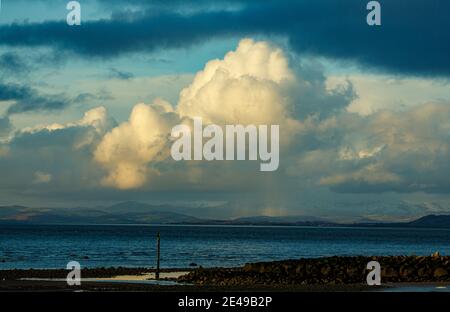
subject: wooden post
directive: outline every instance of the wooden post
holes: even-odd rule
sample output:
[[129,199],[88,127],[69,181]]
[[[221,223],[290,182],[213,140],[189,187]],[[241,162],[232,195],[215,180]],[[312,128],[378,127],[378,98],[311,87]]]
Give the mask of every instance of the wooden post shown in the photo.
[[157,265],[156,272],[155,276],[156,280],[159,280],[160,272],[160,232],[158,232],[157,235]]

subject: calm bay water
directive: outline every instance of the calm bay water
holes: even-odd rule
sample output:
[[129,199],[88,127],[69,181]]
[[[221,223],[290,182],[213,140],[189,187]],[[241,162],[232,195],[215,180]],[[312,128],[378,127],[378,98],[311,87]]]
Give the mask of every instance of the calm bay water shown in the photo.
[[67,263],[72,260],[80,262],[83,267],[99,267],[120,266],[135,267],[142,266],[151,267],[155,266],[156,242],[156,232],[161,231],[161,267],[187,267],[192,263],[207,267],[222,266],[226,267],[237,266],[250,262],[339,255],[428,255],[436,251],[450,256],[450,230],[440,229],[359,228],[289,227],[242,227],[220,226],[147,226],[137,225],[133,226],[91,225],[78,226],[70,225],[0,225],[0,269],[23,268],[65,268]]

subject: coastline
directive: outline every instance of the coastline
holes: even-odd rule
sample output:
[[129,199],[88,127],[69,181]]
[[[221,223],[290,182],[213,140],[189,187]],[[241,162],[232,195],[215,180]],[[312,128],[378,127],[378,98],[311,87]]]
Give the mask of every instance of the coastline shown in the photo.
[[[81,286],[68,286],[65,280],[68,270],[57,269],[0,270],[0,291],[152,291],[157,292],[237,291],[323,292],[346,291],[356,292],[369,291],[449,291],[450,281],[450,257],[434,256],[420,256],[362,257],[336,257],[253,263],[238,268],[182,268],[160,269],[161,277],[158,281],[154,279],[155,268],[99,268],[81,269],[82,282]],[[365,266],[367,262],[372,260],[379,261],[382,265],[381,274],[382,286],[368,286],[366,282],[367,270]]]

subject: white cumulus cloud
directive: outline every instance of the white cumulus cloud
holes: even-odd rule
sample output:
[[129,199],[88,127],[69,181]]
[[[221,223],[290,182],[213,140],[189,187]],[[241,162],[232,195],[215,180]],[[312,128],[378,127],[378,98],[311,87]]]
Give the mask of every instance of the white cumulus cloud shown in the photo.
[[163,151],[167,145],[171,129],[177,122],[177,117],[172,111],[170,106],[167,102],[157,101],[154,104],[148,105],[142,103],[135,106],[132,111],[129,120],[121,124],[106,134],[96,149],[94,154],[95,160],[103,166],[108,171],[108,175],[102,180],[102,185],[115,187],[121,189],[126,189],[135,188],[143,185],[146,181],[150,172],[148,165],[151,161],[164,158]]
[[191,125],[192,118],[201,117],[204,123],[225,124],[282,124],[282,141],[299,128],[299,122],[291,118],[289,88],[296,78],[289,67],[288,60],[281,49],[272,46],[266,42],[256,42],[250,39],[243,39],[236,50],[228,53],[223,60],[214,60],[207,63],[204,69],[197,74],[191,84],[181,91],[178,104],[174,110],[169,103],[160,100],[150,105],[139,104],[134,107],[128,121],[123,123],[106,134],[95,152],[95,160],[107,170],[107,176],[102,180],[103,185],[123,189],[137,188],[143,186],[148,180],[152,173],[158,173],[150,164],[167,159],[170,134],[173,126],[181,122]]

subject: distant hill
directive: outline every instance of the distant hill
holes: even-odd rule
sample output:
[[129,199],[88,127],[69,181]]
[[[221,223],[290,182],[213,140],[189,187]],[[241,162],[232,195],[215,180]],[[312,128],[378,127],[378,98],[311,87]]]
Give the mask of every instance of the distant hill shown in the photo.
[[349,224],[336,223],[326,219],[309,216],[286,216],[274,217],[264,216],[244,217],[231,220],[218,220],[194,217],[187,214],[170,211],[171,206],[159,205],[152,205],[130,201],[109,206],[92,208],[30,208],[22,206],[6,206],[0,207],[0,222],[55,224],[181,224],[214,225],[263,225],[286,226],[331,226],[374,227],[410,227],[439,228],[450,228],[450,215],[431,215],[425,216],[411,222],[396,223],[380,222],[365,222]]
[[321,218],[308,216],[283,216],[279,217],[261,216],[256,216],[252,217],[245,217],[236,219],[229,221],[224,221],[224,223],[232,224],[237,225],[288,225],[319,226],[330,225],[334,224],[334,223]]
[[450,215],[428,215],[411,222],[408,223],[408,226],[415,227],[427,227],[446,228],[450,228]]
[[415,220],[408,222],[370,222],[356,223],[348,225],[354,227],[392,227],[415,228],[450,228],[450,215],[428,215]]
[[[201,223],[201,219],[182,214],[166,211],[157,211],[155,207],[143,204],[140,206],[135,205],[129,206],[125,203],[119,205],[115,205],[110,207],[92,209],[84,208],[30,208],[17,206],[5,207],[0,207],[0,221],[7,222],[35,223],[56,224],[147,224],[151,223],[172,224]],[[126,207],[130,207],[129,211]]]
[[160,206],[156,206],[138,202],[132,201],[126,201],[128,202],[123,202],[99,209],[111,213],[117,213],[121,214],[126,213],[134,213],[153,212],[157,210],[165,210]]

